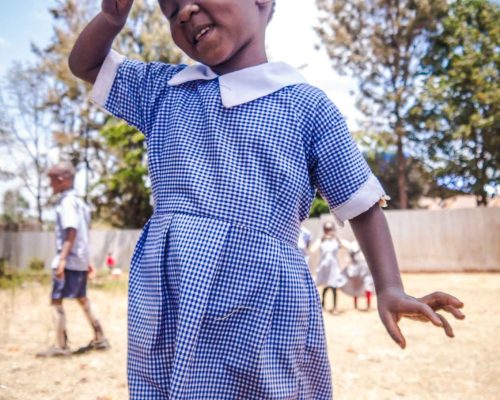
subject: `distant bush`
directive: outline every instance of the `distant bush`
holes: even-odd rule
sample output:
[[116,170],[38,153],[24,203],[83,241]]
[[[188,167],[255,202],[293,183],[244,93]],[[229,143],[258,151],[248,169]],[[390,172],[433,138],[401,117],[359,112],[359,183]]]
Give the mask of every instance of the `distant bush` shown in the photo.
[[44,264],[42,260],[34,258],[28,264],[29,268],[23,269],[16,268],[9,265],[6,259],[0,258],[0,290],[5,289],[13,289],[22,287],[26,284],[34,283],[41,284],[48,284],[51,280],[51,275],[49,271],[44,270]]
[[0,262],[0,289],[10,289],[18,287],[24,282],[20,274],[8,267],[4,259],[3,262]]
[[6,272],[6,264],[7,264],[5,259],[4,258],[0,258],[0,278],[4,276],[5,276]]
[[329,214],[330,212],[329,206],[325,200],[321,198],[315,198],[313,201],[310,212],[310,218],[320,217],[320,215],[325,214]]
[[45,266],[44,261],[36,257],[32,257],[34,258],[31,258],[28,264],[28,268],[33,271],[39,271],[44,270]]

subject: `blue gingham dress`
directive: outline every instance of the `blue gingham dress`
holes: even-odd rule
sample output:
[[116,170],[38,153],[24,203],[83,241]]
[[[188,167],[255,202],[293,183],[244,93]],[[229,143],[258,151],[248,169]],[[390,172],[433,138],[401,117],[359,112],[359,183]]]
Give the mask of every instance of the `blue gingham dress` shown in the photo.
[[[165,83],[185,67],[125,60],[119,67],[104,106],[109,112],[141,130],[147,138],[149,169],[154,199],[154,213],[144,228],[132,259],[129,286],[129,315],[128,372],[131,399],[332,399],[331,379],[320,304],[315,286],[303,257],[296,244],[301,223],[307,216],[317,187],[333,207],[342,207],[374,177],[356,147],[339,112],[320,90],[306,84],[289,85],[267,95],[234,107],[222,105],[218,79],[196,80],[171,87]],[[365,205],[366,210],[376,199]]]

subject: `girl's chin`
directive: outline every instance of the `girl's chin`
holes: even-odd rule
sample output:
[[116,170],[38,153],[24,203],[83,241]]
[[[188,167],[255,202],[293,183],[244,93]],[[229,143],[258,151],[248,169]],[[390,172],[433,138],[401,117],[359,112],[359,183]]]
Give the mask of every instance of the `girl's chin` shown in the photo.
[[217,69],[217,67],[222,67],[223,69],[226,65],[228,66],[232,63],[229,61],[228,63],[228,57],[224,57],[221,53],[221,55],[212,54],[212,55],[205,57],[201,57],[198,61],[208,66],[213,69]]

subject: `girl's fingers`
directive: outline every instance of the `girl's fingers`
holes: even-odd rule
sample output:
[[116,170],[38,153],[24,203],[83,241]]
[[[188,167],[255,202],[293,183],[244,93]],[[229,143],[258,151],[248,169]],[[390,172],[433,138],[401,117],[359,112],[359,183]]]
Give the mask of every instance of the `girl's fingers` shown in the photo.
[[446,335],[451,338],[455,337],[454,336],[453,330],[450,324],[446,319],[446,318],[439,314],[437,314],[441,321]]
[[415,321],[422,322],[426,323],[429,322],[429,319],[425,316],[418,314],[413,314],[409,315],[406,315],[404,316],[410,319]]
[[406,347],[406,342],[404,337],[401,332],[401,331],[394,318],[393,314],[389,312],[384,312],[386,313],[381,314],[381,319],[387,331],[393,340],[403,349]]
[[445,333],[448,337],[453,338],[454,334],[452,327],[446,318],[434,311],[441,309],[451,314],[458,319],[464,319],[465,315],[457,308],[463,307],[463,303],[456,298],[445,293],[440,292],[436,292],[418,299],[409,297],[397,304],[385,304],[379,309],[381,319],[387,331],[393,340],[397,343],[404,349],[406,345],[405,339],[401,332],[397,323],[400,317],[407,317],[414,320],[425,322],[430,322],[436,326],[442,327]]
[[428,305],[434,310],[439,310],[441,309],[450,313],[457,319],[464,319],[465,315],[458,309],[463,307],[465,305],[455,297],[445,293],[441,292],[435,292],[426,296],[418,300],[421,302]]
[[440,326],[439,327],[443,326],[443,324],[437,313],[435,313],[433,309],[429,306],[428,305],[423,303],[418,302],[414,305],[417,309],[418,313],[419,313],[424,316],[431,322],[436,326]]
[[442,309],[452,314],[456,319],[461,319],[459,320],[465,319],[465,315],[459,310],[456,308],[452,306],[446,306]]
[[461,308],[465,305],[459,299],[453,296],[446,293],[440,292],[435,292],[418,299],[422,302],[428,305],[434,309],[441,308],[445,306],[451,306],[457,308]]

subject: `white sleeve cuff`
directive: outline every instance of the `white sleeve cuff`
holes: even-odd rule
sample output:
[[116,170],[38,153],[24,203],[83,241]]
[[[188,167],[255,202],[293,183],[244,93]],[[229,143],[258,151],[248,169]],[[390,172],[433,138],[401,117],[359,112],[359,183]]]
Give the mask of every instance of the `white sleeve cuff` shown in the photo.
[[367,181],[357,192],[352,195],[350,199],[332,210],[332,213],[337,223],[341,226],[343,226],[345,221],[356,217],[366,211],[376,203],[379,202],[383,207],[385,204],[385,200],[389,199],[377,178],[371,173]]
[[105,59],[101,67],[91,92],[90,96],[92,101],[94,101],[98,106],[104,107],[112,87],[119,66],[126,58],[112,49]]

